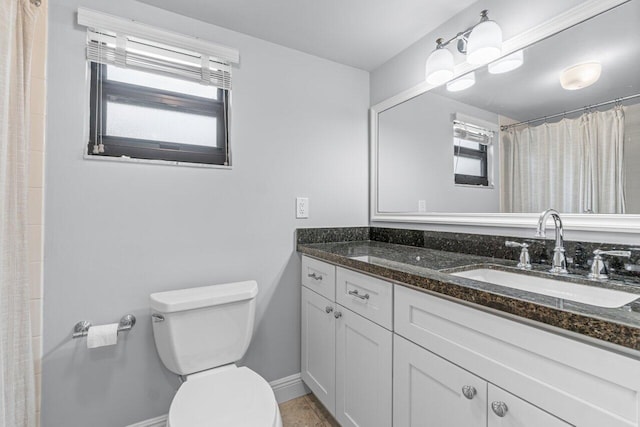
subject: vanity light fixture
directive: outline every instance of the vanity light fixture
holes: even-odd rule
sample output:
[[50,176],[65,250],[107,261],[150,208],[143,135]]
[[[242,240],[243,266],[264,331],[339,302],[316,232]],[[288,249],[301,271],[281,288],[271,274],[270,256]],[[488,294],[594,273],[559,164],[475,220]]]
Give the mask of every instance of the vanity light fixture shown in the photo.
[[489,73],[494,74],[499,74],[508,72],[516,69],[523,65],[524,57],[523,50],[519,50],[507,56],[489,64],[488,69]]
[[560,76],[560,83],[564,90],[576,90],[585,88],[595,83],[600,77],[602,69],[600,62],[596,61],[592,61],[574,65],[564,70]]
[[495,21],[489,20],[487,10],[483,10],[479,22],[463,31],[446,41],[441,38],[436,40],[436,48],[427,59],[426,68],[426,80],[429,84],[436,85],[442,84],[454,76],[453,54],[446,48],[452,41],[457,40],[457,50],[466,55],[467,62],[473,65],[479,65],[491,62],[501,55],[502,41],[502,31],[500,27]]
[[475,76],[475,72],[470,72],[454,80],[447,82],[446,87],[448,91],[452,92],[456,92],[464,90],[469,88],[473,86],[476,81]]

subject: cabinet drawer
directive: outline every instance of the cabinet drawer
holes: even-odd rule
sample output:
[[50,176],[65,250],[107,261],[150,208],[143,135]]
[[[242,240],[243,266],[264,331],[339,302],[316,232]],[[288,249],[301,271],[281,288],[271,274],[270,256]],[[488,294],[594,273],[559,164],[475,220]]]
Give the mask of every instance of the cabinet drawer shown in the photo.
[[339,267],[336,270],[336,301],[341,305],[384,327],[389,330],[392,330],[392,317],[393,303],[392,299],[393,287],[391,283],[349,270]]
[[335,266],[309,257],[303,256],[302,259],[302,284],[308,288],[324,296],[330,300],[335,302]]

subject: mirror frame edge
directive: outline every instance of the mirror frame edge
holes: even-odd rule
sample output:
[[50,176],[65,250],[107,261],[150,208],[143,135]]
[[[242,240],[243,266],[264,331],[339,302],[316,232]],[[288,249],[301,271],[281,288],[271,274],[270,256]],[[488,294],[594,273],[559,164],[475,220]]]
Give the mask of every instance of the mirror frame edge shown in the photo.
[[[378,211],[378,115],[395,106],[410,100],[436,87],[425,82],[424,82],[388,98],[374,105],[369,110],[370,188],[370,222],[394,222],[439,225],[509,228],[530,228],[538,219],[539,213],[426,213],[422,214],[410,213],[387,213]],[[507,40],[503,44],[504,56],[533,44],[632,0],[589,0],[566,11],[536,26]],[[620,214],[562,214],[565,229],[591,232],[640,234],[640,215]],[[453,79],[481,67],[464,62],[455,66]]]

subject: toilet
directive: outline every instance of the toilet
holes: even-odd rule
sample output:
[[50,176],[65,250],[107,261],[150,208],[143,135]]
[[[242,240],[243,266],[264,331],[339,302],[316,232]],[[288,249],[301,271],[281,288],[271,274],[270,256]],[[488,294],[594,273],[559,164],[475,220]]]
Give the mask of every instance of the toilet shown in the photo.
[[272,388],[260,375],[245,367],[238,367],[234,364],[244,356],[252,336],[258,287],[255,281],[240,282],[150,294],[153,330],[157,351],[164,365],[171,371],[186,378],[174,397],[169,410],[167,427],[282,427],[282,420]]

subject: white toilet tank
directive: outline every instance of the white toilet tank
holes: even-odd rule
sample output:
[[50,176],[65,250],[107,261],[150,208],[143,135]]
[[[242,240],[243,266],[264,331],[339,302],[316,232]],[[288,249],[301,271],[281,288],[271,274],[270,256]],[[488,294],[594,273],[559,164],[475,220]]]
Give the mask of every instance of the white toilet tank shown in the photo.
[[187,375],[235,362],[242,358],[248,347],[252,336],[255,312],[255,298],[258,292],[258,287],[255,281],[240,282],[179,290],[150,294],[150,304],[152,312],[153,330],[156,346],[161,360],[168,369],[179,375]]

